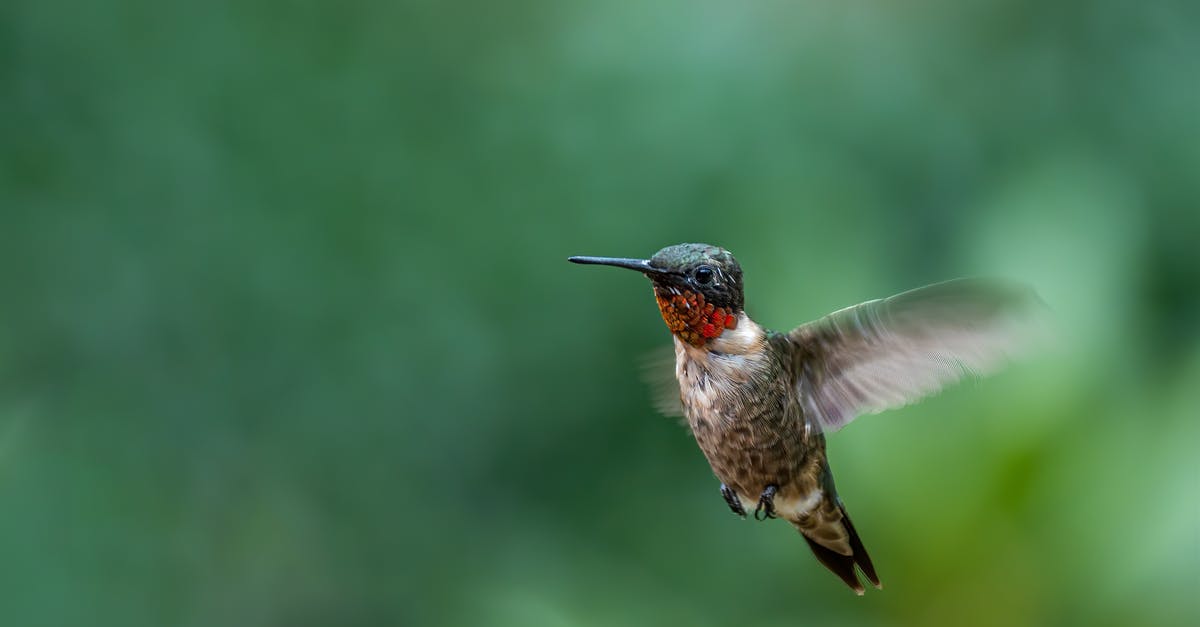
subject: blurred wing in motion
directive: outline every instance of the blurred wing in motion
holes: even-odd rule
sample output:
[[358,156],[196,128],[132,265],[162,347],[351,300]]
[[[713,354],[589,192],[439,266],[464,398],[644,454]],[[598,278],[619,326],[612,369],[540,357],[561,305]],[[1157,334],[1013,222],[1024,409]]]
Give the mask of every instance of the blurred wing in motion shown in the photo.
[[966,377],[993,373],[1035,341],[1044,306],[1029,287],[1002,281],[982,279],[959,279],[927,286],[884,299],[866,302],[834,313],[794,329],[785,338],[794,345],[796,384],[809,422],[826,432],[840,429],[856,417],[906,405]]
[[[667,416],[683,418],[684,414],[682,405],[680,388],[676,375],[676,357],[673,345],[666,345],[648,352],[641,361],[642,378],[650,389],[652,403],[656,410]],[[685,425],[687,421],[681,420]]]

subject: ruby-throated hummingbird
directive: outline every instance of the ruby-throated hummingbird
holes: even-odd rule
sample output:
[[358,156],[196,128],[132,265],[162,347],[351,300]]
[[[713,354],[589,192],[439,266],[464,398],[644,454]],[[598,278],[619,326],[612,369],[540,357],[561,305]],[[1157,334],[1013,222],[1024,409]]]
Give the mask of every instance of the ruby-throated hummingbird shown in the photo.
[[858,416],[905,405],[967,375],[991,373],[1017,349],[1026,316],[1039,301],[1028,288],[994,280],[962,279],[940,283],[841,310],[785,333],[772,332],[755,323],[744,311],[742,271],[734,257],[725,249],[705,244],[680,244],[662,249],[648,260],[594,257],[570,257],[570,262],[623,267],[641,272],[650,279],[662,317],[674,335],[675,370],[682,413],[718,480],[726,504],[741,517],[752,507],[756,518],[782,518],[796,526],[819,561],[860,595],[865,591],[855,571],[856,565],[873,585],[881,587],[876,571],[836,491],[826,454],[824,434],[841,428]]

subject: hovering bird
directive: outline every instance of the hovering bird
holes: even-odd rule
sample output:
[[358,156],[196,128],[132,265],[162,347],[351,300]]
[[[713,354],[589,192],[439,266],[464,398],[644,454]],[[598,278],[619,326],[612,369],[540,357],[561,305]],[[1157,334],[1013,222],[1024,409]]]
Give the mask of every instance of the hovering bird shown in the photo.
[[843,309],[783,334],[765,329],[745,313],[742,269],[730,252],[708,244],[680,244],[664,248],[647,260],[576,256],[570,262],[614,266],[638,271],[649,278],[663,319],[674,337],[678,405],[720,485],[720,492],[731,511],[744,518],[751,509],[756,519],[784,518],[800,532],[818,560],[859,595],[865,593],[855,567],[877,588],[882,588],[874,566],[837,493],[826,455],[825,434],[839,429],[859,416],[905,405],[967,376],[987,374],[1001,367],[1018,348],[1030,313],[1040,301],[1029,288],[997,280],[965,279],[947,281]]

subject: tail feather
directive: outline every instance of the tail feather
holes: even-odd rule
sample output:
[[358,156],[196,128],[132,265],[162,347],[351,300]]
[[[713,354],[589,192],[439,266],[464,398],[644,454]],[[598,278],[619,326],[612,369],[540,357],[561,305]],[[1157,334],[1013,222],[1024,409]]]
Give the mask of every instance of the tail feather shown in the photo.
[[881,590],[882,586],[869,556],[843,506],[839,502],[838,506],[841,516],[840,522],[845,530],[851,552],[847,556],[821,544],[806,534],[802,534],[818,561],[837,576],[859,595],[864,594],[865,590],[855,571],[856,565],[875,587]]
[[882,585],[872,563],[872,562],[847,513],[844,506],[839,506],[843,517],[842,521],[849,535],[849,540],[853,555],[853,561],[859,568],[871,583],[878,589],[882,589]]
[[865,590],[854,569],[854,558],[837,553],[817,543],[807,536],[803,536],[819,562],[841,579],[860,596],[864,594]]

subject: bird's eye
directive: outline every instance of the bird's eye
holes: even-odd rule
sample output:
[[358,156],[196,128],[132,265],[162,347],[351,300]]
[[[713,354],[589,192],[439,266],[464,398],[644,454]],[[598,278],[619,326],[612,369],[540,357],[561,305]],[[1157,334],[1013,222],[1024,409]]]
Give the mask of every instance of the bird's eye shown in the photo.
[[707,284],[712,281],[714,274],[712,268],[705,266],[701,266],[694,271],[694,277],[697,283],[702,284]]

